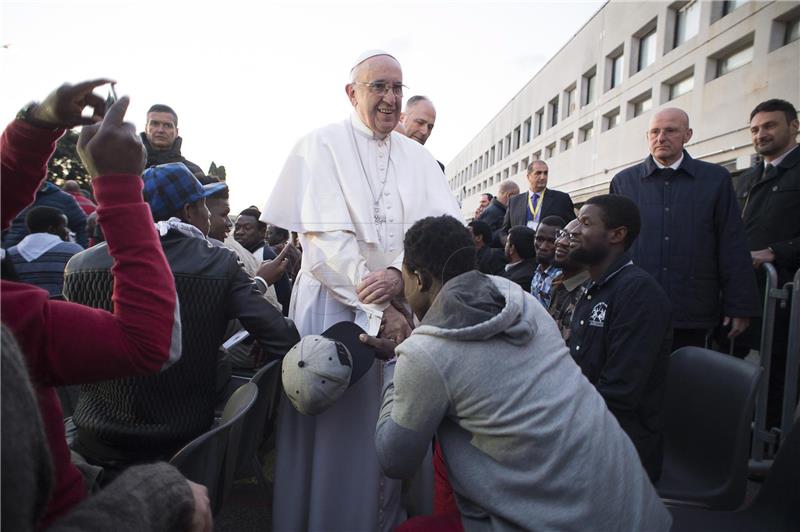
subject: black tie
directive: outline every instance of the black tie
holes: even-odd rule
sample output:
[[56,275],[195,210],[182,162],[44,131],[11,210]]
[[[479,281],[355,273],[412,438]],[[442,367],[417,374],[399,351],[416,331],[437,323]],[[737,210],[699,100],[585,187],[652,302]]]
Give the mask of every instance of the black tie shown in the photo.
[[776,167],[770,163],[766,163],[765,165],[765,169],[762,178],[762,180],[766,180],[771,178],[775,176],[777,172]]

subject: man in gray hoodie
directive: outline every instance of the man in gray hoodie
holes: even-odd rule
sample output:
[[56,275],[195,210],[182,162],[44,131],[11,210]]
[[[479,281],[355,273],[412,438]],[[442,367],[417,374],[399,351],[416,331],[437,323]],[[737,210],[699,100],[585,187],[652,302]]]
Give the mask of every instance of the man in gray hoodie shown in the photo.
[[[558,329],[541,304],[512,281],[475,272],[475,249],[468,231],[455,219],[446,216],[421,219],[405,234],[403,272],[406,298],[422,324],[396,350],[396,364],[387,364],[386,385],[375,438],[378,456],[386,476],[405,479],[415,473],[435,435],[440,443],[465,530],[489,530],[669,530],[671,520],[642,467],[634,447],[592,385],[583,376],[565,346]],[[367,342],[387,351],[394,346],[387,340],[366,338]]]

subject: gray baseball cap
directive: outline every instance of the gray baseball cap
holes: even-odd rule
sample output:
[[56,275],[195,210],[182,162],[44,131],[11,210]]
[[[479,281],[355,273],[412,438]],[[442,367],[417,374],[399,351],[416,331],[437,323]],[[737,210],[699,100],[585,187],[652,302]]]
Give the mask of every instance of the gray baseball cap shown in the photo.
[[335,402],[370,369],[375,358],[375,350],[359,340],[359,335],[364,333],[363,329],[351,322],[341,322],[331,327],[320,335],[307,335],[287,352],[282,362],[282,383],[285,392],[296,410],[305,415],[313,416],[321,413]]

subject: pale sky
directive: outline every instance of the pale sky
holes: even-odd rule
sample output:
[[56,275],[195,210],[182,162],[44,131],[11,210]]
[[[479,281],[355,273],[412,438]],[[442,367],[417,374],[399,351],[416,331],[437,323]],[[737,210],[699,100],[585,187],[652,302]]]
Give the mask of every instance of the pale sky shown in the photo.
[[3,0],[0,9],[0,117],[5,125],[27,101],[40,100],[61,83],[106,76],[117,80],[117,93],[132,98],[127,117],[141,132],[147,108],[156,102],[170,105],[178,112],[183,155],[207,170],[212,160],[226,166],[233,213],[253,204],[262,208],[292,146],[304,134],[320,126],[346,118],[352,109],[343,89],[354,60],[362,51],[377,48],[391,52],[402,64],[407,97],[421,93],[432,99],[437,109],[437,121],[426,148],[446,165],[605,2],[598,0],[547,2],[542,1],[308,2],[259,3],[230,0],[212,2],[144,1],[39,1],[11,2]]

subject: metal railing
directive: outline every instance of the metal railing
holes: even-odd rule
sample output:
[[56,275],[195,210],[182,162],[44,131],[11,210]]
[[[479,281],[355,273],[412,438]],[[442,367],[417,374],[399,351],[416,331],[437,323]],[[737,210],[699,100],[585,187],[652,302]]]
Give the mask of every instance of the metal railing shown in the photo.
[[[797,407],[795,399],[797,391],[798,370],[800,366],[800,268],[795,274],[792,281],[779,288],[777,272],[771,263],[763,263],[761,267],[765,271],[766,279],[760,348],[760,364],[764,370],[757,397],[753,427],[751,455],[751,469],[762,468],[766,452],[772,456],[777,445],[783,442],[792,427],[794,414]],[[789,324],[783,399],[780,424],[776,427],[766,427],[767,405],[768,400],[776,313],[778,304],[785,309],[787,304],[791,304]]]

